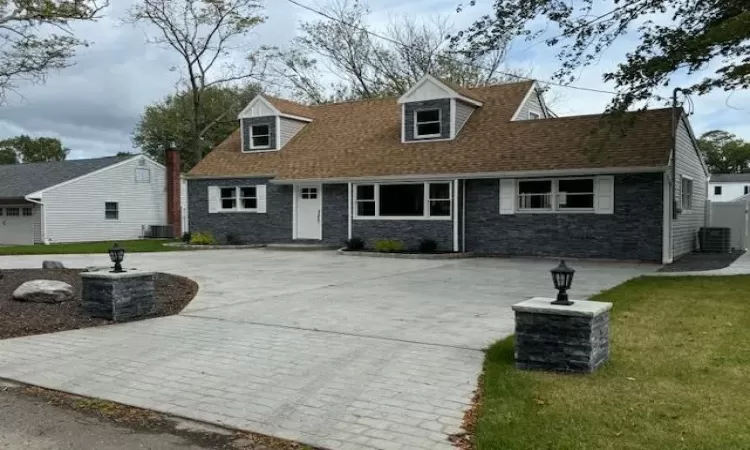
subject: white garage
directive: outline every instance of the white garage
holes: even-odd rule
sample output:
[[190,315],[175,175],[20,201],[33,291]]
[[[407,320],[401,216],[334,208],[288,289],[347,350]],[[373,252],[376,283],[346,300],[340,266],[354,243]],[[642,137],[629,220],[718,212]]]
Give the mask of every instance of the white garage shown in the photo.
[[35,214],[35,207],[31,204],[5,205],[0,204],[0,244],[5,245],[22,245],[33,244],[35,241],[34,231],[40,214]]

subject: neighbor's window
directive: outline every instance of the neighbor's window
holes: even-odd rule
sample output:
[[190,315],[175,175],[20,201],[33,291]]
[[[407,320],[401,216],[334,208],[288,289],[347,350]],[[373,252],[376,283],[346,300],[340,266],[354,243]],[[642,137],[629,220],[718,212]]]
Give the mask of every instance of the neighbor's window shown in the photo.
[[252,186],[252,187],[239,187],[240,195],[240,203],[243,209],[257,209],[258,202],[257,197],[257,191],[256,187]]
[[558,207],[560,210],[571,209],[594,209],[594,179],[560,179],[558,182],[558,192],[557,196],[558,202]]
[[6,208],[6,216],[11,217],[21,216],[20,215],[20,209],[16,207],[12,207],[10,208]]
[[146,168],[139,167],[135,169],[135,178],[136,182],[143,183],[149,183],[151,180],[151,176],[150,169]]
[[531,120],[535,120],[540,119],[541,115],[538,113],[529,111],[529,119]]
[[744,195],[747,195],[750,191],[750,186],[744,186]]
[[441,136],[441,109],[427,109],[415,111],[415,125],[414,136],[420,138],[437,137]]
[[450,183],[444,182],[434,183],[411,183],[395,184],[361,185],[356,186],[356,217],[410,218],[449,218],[451,214],[451,194]]
[[266,148],[270,148],[270,125],[253,125],[251,128],[251,148],[256,149]]
[[32,216],[33,214],[33,209],[30,207],[26,207],[22,208],[22,215],[25,216]]
[[688,178],[682,177],[682,193],[681,191],[682,198],[682,210],[692,210],[693,188],[693,180]]
[[220,188],[221,209],[226,210],[233,210],[237,209],[237,191],[235,187],[231,187],[227,188]]
[[119,220],[119,210],[117,202],[105,202],[105,219],[112,220]]
[[714,189],[714,194],[717,195],[722,195],[722,186],[715,186]]
[[518,181],[518,210],[552,210],[552,190],[553,180],[528,180],[528,181]]
[[3,208],[0,208],[0,216],[4,215],[3,214],[3,210],[4,212]]

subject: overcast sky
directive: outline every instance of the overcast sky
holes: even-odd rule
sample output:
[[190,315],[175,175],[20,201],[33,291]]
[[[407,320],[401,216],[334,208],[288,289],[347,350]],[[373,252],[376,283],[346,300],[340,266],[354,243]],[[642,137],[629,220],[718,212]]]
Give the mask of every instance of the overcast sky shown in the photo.
[[[131,136],[134,125],[145,106],[155,102],[174,91],[178,74],[170,69],[181,63],[169,52],[146,42],[145,30],[122,24],[121,19],[132,0],[116,0],[107,12],[107,17],[96,23],[75,25],[76,35],[92,42],[90,47],[81,49],[75,59],[75,66],[50,76],[45,85],[21,86],[20,95],[10,94],[7,105],[0,106],[0,139],[22,134],[57,137],[73,151],[69,157],[74,159],[111,155],[121,151],[133,151]],[[739,91],[734,93],[718,92],[694,99],[696,113],[690,118],[697,135],[712,129],[724,129],[750,141],[750,91]],[[412,15],[422,18],[435,14],[450,16],[457,28],[463,28],[484,10],[479,6],[459,14],[454,11],[459,0],[371,0],[373,26],[382,28],[394,17]],[[294,37],[297,24],[302,20],[311,20],[313,15],[284,0],[267,0],[265,12],[269,19],[249,38],[258,44],[284,46]],[[535,78],[548,79],[559,66],[554,51],[541,44],[518,42],[513,45],[507,66],[530,69]],[[599,113],[611,99],[609,95],[558,88],[553,94],[557,99],[553,110],[562,115]],[[604,89],[613,89],[601,81],[601,73],[614,67],[624,53],[635,46],[635,41],[624,39],[617,46],[604,53],[597,65],[582,70],[576,85]],[[675,84],[660,93],[667,97],[674,86],[686,82],[687,78],[677,77]],[[324,0],[299,0],[313,6],[319,6]],[[489,4],[489,0],[479,1],[480,5]]]

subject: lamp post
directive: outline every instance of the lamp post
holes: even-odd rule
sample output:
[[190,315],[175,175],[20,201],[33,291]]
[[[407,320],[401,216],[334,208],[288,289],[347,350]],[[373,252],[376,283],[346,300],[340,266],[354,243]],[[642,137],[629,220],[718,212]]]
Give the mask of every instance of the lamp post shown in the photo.
[[560,264],[555,268],[551,270],[552,277],[554,284],[554,286],[558,291],[557,299],[551,303],[554,305],[561,305],[568,306],[574,303],[568,299],[567,291],[571,288],[573,278],[575,271],[567,266],[563,260],[561,260]]
[[124,258],[125,249],[119,247],[119,246],[116,242],[113,247],[108,251],[111,261],[115,263],[114,268],[110,273],[122,273],[126,271],[122,269],[121,263]]

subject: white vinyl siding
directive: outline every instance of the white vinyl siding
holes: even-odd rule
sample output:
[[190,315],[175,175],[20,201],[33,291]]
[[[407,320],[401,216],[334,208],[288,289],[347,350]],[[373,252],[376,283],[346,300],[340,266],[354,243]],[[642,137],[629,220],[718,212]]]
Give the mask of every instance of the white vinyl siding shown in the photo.
[[475,108],[473,105],[470,105],[459,100],[456,100],[455,113],[455,124],[456,136],[459,133],[469,119]]
[[280,120],[280,130],[279,130],[281,142],[280,143],[282,149],[305,125],[305,122],[300,121],[286,118],[282,117]]
[[[50,243],[136,239],[142,236],[143,226],[166,224],[166,193],[165,168],[147,160],[143,166],[138,163],[139,157],[50,189],[42,193],[42,198],[46,211],[46,238]],[[106,202],[118,202],[118,220],[105,220],[104,206]],[[150,169],[151,183],[137,182],[134,175],[136,167],[143,167]]]
[[528,99],[524,102],[519,110],[516,120],[531,120],[530,112],[538,113],[540,118],[545,118],[546,116],[544,109],[539,99],[539,94],[536,92],[532,92]]
[[707,194],[707,178],[684,119],[678,124],[676,146],[677,151],[676,160],[676,188],[675,197],[678,206],[681,206],[683,177],[692,178],[692,188],[691,209],[683,209],[672,222],[673,250],[673,255],[675,259],[696,249],[697,234],[698,230],[705,225],[705,209]]

